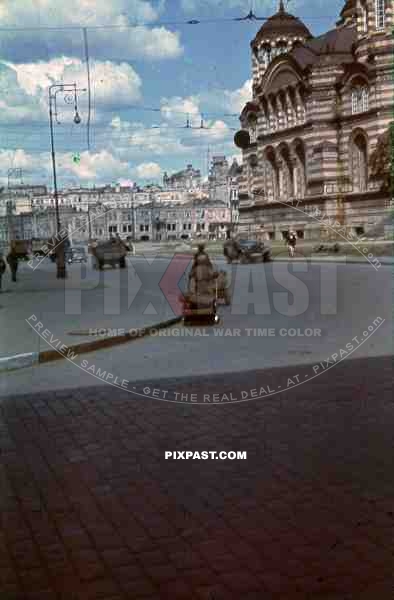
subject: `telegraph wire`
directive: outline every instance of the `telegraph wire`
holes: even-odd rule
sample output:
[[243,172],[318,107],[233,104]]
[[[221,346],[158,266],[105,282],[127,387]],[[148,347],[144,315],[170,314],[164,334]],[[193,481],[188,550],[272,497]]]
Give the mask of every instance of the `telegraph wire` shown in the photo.
[[[46,31],[76,31],[85,29],[90,31],[111,30],[126,30],[141,27],[151,28],[163,26],[174,26],[189,25],[194,26],[199,25],[221,23],[232,23],[250,21],[267,21],[273,16],[263,17],[259,17],[255,15],[252,8],[247,15],[240,17],[228,17],[208,19],[201,18],[182,21],[172,21],[142,22],[135,22],[127,24],[117,25],[89,25],[91,26],[77,25],[42,26],[18,27],[0,27],[1,32]],[[326,16],[322,15],[317,16],[299,15],[298,18],[318,21],[323,20],[337,20],[337,15]]]
[[[166,112],[174,114],[190,115],[190,111],[173,110],[172,108],[165,106],[157,107],[153,107],[133,105],[129,105],[123,110],[131,110],[145,112],[154,112],[158,113],[162,112]],[[196,114],[203,114],[206,116],[212,116],[234,118],[239,118],[240,114],[238,113],[212,112],[205,110]],[[95,101],[95,106],[102,106],[107,104],[99,101]],[[8,125],[8,127],[14,127],[19,125],[25,127],[23,123],[19,124],[15,123],[17,124]],[[33,123],[28,127],[41,127],[41,125]],[[78,105],[83,106],[83,102],[80,101]],[[94,126],[102,126],[97,124]]]

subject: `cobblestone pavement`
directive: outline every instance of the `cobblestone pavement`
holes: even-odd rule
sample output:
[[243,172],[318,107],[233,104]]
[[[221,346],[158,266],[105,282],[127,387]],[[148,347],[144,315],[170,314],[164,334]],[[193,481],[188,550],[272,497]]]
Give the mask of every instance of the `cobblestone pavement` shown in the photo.
[[[244,404],[212,405],[171,404],[134,397],[109,387],[59,391],[2,398],[0,418],[1,479],[0,578],[1,600],[53,600],[188,599],[203,600],[318,599],[391,600],[394,596],[394,521],[392,357],[347,360],[306,386],[273,397]],[[294,376],[294,367],[183,380],[175,379],[154,385],[185,392],[236,393],[277,377]],[[242,450],[248,453],[247,460],[164,460],[165,450]],[[297,367],[301,377],[305,366]]]

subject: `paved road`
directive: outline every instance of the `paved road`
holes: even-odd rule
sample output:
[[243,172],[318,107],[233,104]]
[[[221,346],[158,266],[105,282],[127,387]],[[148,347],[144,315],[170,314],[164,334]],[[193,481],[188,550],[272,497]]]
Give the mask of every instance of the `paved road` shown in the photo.
[[[124,345],[81,356],[74,363],[63,361],[6,374],[0,376],[0,393],[92,385],[102,381],[91,377],[100,369],[131,381],[145,380],[153,375],[173,377],[237,372],[247,369],[304,364],[312,362],[318,364],[334,354],[345,360],[363,356],[384,356],[392,353],[392,306],[391,269],[386,266],[375,272],[369,265],[340,266],[330,265],[309,265],[307,272],[301,272],[294,266],[295,273],[306,286],[292,294],[286,293],[290,275],[285,264],[246,266],[238,269],[233,278],[233,303],[231,307],[221,307],[221,325],[215,329],[187,330],[180,326],[165,331],[166,336],[149,337]],[[166,306],[167,314],[174,314],[157,285],[168,265],[167,261],[155,261],[149,268],[143,260],[136,265],[140,279],[146,278],[147,292],[135,306],[145,306],[150,293],[154,307]],[[55,306],[52,313],[43,315],[45,326],[58,332],[55,321],[61,314]],[[28,327],[28,334],[39,341],[43,348],[46,343]],[[248,297],[249,280],[255,285],[255,297]],[[106,317],[113,328],[122,318]],[[142,316],[136,309],[133,314],[134,324]],[[348,343],[353,345],[352,353],[345,354]],[[84,359],[89,362],[83,371],[81,363]],[[300,313],[292,316],[293,306]],[[158,315],[148,315],[154,322]],[[76,342],[81,339],[75,336],[72,341]],[[321,294],[322,280],[325,290]],[[290,308],[285,305],[288,298]],[[308,336],[312,332],[320,335]]]
[[91,328],[140,327],[155,323],[161,320],[171,318],[174,314],[158,285],[166,269],[168,261],[157,260],[151,265],[143,259],[136,259],[137,271],[131,263],[127,270],[109,269],[102,272],[94,271],[89,265],[87,269],[77,264],[70,266],[68,270],[69,276],[66,282],[56,280],[53,264],[46,260],[34,271],[25,264],[21,266],[17,284],[6,283],[6,291],[0,295],[0,327],[2,334],[0,341],[0,357],[25,352],[32,352],[48,349],[47,344],[32,332],[25,320],[34,314],[55,336],[61,336],[65,343],[74,343],[88,339],[85,335],[78,338],[68,336],[68,332],[76,330],[87,330]]
[[[392,435],[394,424],[394,407],[392,397],[392,357],[345,361],[333,371],[290,393],[240,405],[174,405],[140,398],[106,387],[12,396],[1,401],[0,590],[12,600],[143,600],[240,600],[298,600],[392,600],[394,593],[394,537]],[[190,379],[155,382],[156,372],[146,384],[184,392],[240,392],[251,385],[276,384],[294,375],[293,367],[269,370]],[[165,460],[165,451],[247,451],[247,460]]]

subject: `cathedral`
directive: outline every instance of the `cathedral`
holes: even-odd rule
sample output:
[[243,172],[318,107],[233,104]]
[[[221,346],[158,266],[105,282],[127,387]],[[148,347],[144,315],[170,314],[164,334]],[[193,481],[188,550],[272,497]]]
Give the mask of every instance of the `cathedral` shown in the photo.
[[315,215],[324,215],[333,223],[341,223],[341,229],[356,235],[384,236],[388,210],[392,205],[391,190],[386,178],[372,167],[371,157],[379,152],[379,141],[386,135],[393,118],[393,6],[391,0],[346,0],[334,29],[315,38],[302,21],[285,11],[284,2],[280,0],[277,13],[267,19],[251,43],[253,90],[253,97],[243,108],[240,118],[241,128],[235,136],[235,144],[242,149],[243,163],[239,176],[239,233],[244,236],[275,240],[284,239],[289,228],[297,232],[297,237],[309,240],[334,238],[337,232]]

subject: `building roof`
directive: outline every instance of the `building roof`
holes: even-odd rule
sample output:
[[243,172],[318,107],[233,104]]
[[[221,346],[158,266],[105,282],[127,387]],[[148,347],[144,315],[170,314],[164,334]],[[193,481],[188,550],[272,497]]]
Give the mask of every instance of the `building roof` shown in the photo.
[[305,43],[305,45],[318,54],[333,54],[337,53],[342,54],[352,53],[353,46],[357,39],[357,33],[356,28],[349,27],[331,30],[324,34]]
[[271,16],[260,29],[251,44],[253,46],[257,45],[261,40],[280,37],[284,36],[289,37],[300,37],[310,39],[312,35],[304,23],[298,18],[288,13],[284,9],[282,0],[280,2],[280,3],[278,12]]
[[318,62],[322,56],[327,57],[333,62],[342,62],[353,61],[353,46],[357,39],[357,30],[353,27],[346,27],[332,30],[316,38],[309,40],[302,44],[296,46],[289,54],[299,65],[303,69],[304,69]]
[[347,0],[340,14],[342,18],[343,17],[352,16],[355,12],[357,8],[357,0]]

